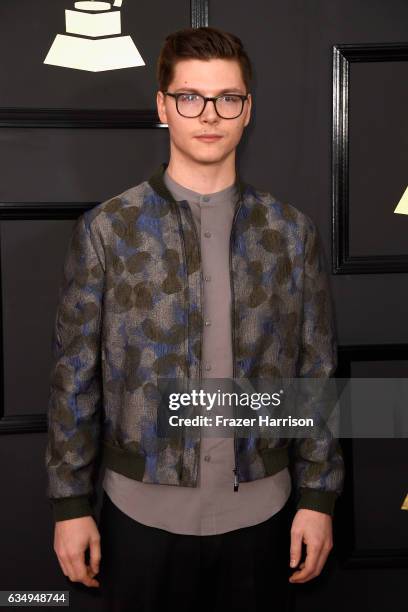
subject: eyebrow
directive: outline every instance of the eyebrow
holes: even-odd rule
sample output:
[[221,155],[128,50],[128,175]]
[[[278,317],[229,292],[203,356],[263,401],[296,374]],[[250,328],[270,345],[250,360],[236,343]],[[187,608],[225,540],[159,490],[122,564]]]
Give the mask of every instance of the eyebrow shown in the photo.
[[[243,95],[241,89],[232,87],[233,88],[228,88],[220,90],[217,95],[223,94],[226,93],[238,93]],[[192,88],[183,88],[181,87],[177,89],[176,88],[175,93],[184,92],[186,92],[197,93],[202,95],[200,91],[198,89]]]

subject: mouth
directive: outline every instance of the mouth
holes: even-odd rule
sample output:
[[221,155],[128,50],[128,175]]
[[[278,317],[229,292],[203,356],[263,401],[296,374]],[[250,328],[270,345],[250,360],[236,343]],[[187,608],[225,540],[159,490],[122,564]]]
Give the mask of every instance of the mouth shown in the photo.
[[201,141],[208,142],[214,142],[219,140],[223,137],[219,135],[214,135],[208,134],[210,135],[203,135],[194,137]]

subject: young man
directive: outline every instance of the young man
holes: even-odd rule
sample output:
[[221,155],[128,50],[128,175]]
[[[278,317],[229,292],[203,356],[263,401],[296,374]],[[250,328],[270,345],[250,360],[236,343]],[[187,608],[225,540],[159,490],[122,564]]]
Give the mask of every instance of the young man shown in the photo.
[[[239,38],[215,28],[183,29],[167,37],[159,55],[157,105],[160,121],[169,125],[170,157],[146,180],[82,214],[75,224],[67,254],[54,334],[54,365],[48,413],[49,433],[46,461],[49,484],[48,493],[56,519],[54,548],[65,576],[90,586],[101,586],[110,610],[159,610],[173,604],[185,611],[201,604],[207,610],[261,610],[267,596],[272,609],[284,610],[290,583],[302,583],[320,574],[332,545],[332,518],[335,500],[343,489],[344,465],[340,447],[334,439],[205,437],[188,442],[183,438],[162,439],[157,432],[159,378],[188,378],[197,379],[330,377],[336,367],[336,345],[329,293],[316,226],[306,214],[243,181],[236,171],[236,149],[252,114],[251,64]],[[102,513],[97,527],[92,506],[94,466],[100,451],[106,467]],[[293,517],[289,509],[292,496],[297,506]],[[306,558],[302,561],[302,543],[306,546]],[[89,547],[89,565],[84,556]]]

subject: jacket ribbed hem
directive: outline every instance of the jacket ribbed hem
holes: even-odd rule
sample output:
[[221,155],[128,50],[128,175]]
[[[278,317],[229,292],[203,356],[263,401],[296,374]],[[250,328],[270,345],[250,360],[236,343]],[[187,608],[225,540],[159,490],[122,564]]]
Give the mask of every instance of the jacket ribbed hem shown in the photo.
[[266,476],[270,476],[278,472],[287,467],[289,463],[289,459],[288,446],[284,446],[280,447],[276,447],[261,449],[258,450],[262,458],[266,472]]
[[143,480],[145,469],[145,457],[130,451],[112,445],[104,441],[103,444],[103,453],[102,460],[105,466],[112,470],[120,473],[125,476],[141,481]]
[[296,509],[304,508],[319,511],[333,516],[335,503],[336,499],[338,496],[337,492],[333,491],[316,490],[311,488],[301,487],[300,490],[300,498],[297,504]]
[[[113,446],[107,442],[103,442],[103,462],[105,466],[130,478],[142,481],[145,469],[145,457],[130,451]],[[48,499],[52,505],[55,522],[90,515],[94,515],[88,494],[68,497]],[[320,490],[305,487],[301,487],[299,491],[300,496],[296,506],[296,510],[303,508],[319,511],[333,516],[335,503],[338,496],[337,492]],[[289,465],[289,454],[287,446],[259,449],[265,468],[265,475],[270,476],[280,471]]]
[[54,519],[56,522],[86,516],[93,516],[92,507],[88,495],[80,495],[61,498],[49,498],[53,513]]

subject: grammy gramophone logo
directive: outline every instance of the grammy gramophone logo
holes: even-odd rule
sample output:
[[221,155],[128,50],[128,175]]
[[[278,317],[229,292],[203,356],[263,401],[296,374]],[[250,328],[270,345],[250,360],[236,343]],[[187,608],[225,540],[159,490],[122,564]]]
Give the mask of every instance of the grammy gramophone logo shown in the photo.
[[394,211],[394,213],[400,214],[404,214],[408,215],[408,187],[407,187],[402,197]]
[[145,63],[133,41],[129,35],[122,35],[121,18],[121,12],[122,0],[115,0],[111,2],[92,0],[82,0],[74,2],[74,9],[65,9],[66,34],[57,34],[49,51],[44,61],[45,64],[95,72],[120,69],[129,67],[144,66]]

